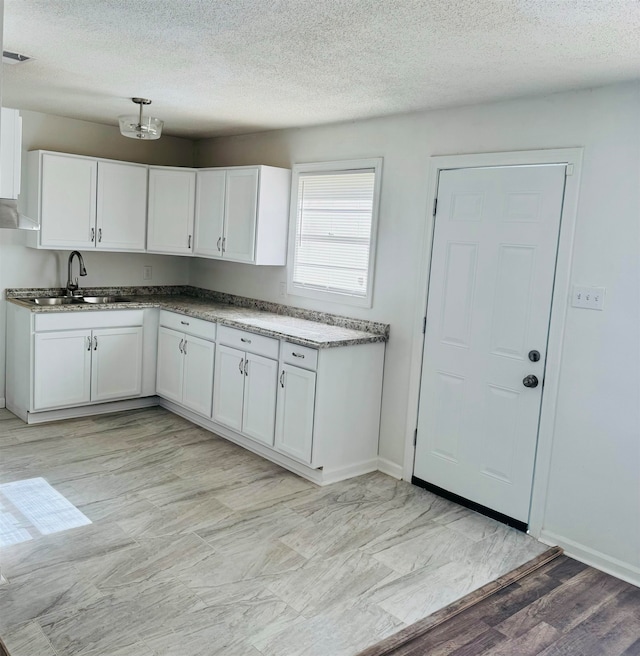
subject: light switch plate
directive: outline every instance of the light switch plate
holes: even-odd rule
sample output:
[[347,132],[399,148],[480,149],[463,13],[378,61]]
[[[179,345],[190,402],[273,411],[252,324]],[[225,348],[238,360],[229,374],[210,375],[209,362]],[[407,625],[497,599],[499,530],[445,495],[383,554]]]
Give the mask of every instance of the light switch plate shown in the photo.
[[574,285],[572,296],[572,306],[578,308],[598,310],[603,310],[604,307],[605,287],[587,287]]

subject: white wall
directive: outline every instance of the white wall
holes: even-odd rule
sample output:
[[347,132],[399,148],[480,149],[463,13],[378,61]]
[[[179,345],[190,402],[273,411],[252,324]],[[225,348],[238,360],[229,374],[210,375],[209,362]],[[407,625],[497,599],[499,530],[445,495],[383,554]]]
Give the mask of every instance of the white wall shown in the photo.
[[[584,146],[584,163],[572,267],[574,283],[607,287],[605,312],[584,311],[568,307],[544,532],[583,557],[591,549],[593,562],[605,562],[640,582],[640,373],[640,232],[640,83],[505,102],[319,127],[207,140],[196,144],[197,166],[263,164],[288,167],[297,162],[384,156],[384,167],[373,309],[368,310],[288,296],[287,303],[391,323],[391,335],[386,358],[381,431],[380,456],[399,464],[403,462],[412,344],[415,334],[415,309],[422,301],[417,285],[422,232],[430,223],[426,185],[430,155]],[[279,282],[286,280],[285,268],[261,268],[195,259],[191,269],[191,284],[278,302]]]
[[[166,136],[155,142],[142,142],[122,137],[115,127],[21,110],[23,121],[23,165],[26,163],[26,151],[42,149],[152,164],[192,166],[194,146],[190,140]],[[0,229],[0,352],[0,399],[4,399],[5,341],[5,309],[4,289],[17,287],[60,287],[66,285],[68,251],[38,250],[24,247],[25,237],[22,231]],[[142,281],[143,265],[151,265],[153,271],[151,284],[185,284],[189,279],[189,259],[159,255],[102,253],[84,251],[83,255],[88,275],[80,280],[82,286],[129,285],[150,284]],[[28,183],[23,166],[23,191]],[[24,192],[21,196],[21,205],[25,196]]]

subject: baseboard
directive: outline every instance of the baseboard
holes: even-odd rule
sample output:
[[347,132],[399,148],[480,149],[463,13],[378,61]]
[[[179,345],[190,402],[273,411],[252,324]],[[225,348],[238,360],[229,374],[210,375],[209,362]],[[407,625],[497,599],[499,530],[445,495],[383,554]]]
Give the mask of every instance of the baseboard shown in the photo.
[[159,400],[157,396],[152,396],[133,399],[97,404],[33,413],[28,413],[27,418],[27,424],[36,424],[65,419],[77,418],[117,412],[154,406],[159,405]]
[[399,480],[403,480],[403,470],[402,465],[397,464],[385,458],[378,457],[378,464],[377,469],[382,472],[390,476]]
[[0,397],[0,409],[2,409],[6,407],[6,400],[4,397]]
[[378,470],[378,459],[374,457],[374,459],[357,463],[344,467],[329,470],[325,468],[323,471],[322,481],[321,485],[331,484],[351,478],[373,472]]
[[545,544],[559,546],[564,550],[565,554],[583,563],[593,567],[627,582],[640,587],[640,568],[592,549],[565,537],[548,531],[543,530],[538,539]]

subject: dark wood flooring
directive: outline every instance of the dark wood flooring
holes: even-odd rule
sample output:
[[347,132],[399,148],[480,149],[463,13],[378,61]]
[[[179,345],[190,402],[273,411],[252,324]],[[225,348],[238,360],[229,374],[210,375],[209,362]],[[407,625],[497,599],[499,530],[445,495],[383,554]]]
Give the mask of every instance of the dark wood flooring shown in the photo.
[[363,652],[362,656],[496,656],[640,656],[640,588],[622,581],[565,556],[560,556],[456,615],[410,639],[393,641],[393,636],[377,646]]

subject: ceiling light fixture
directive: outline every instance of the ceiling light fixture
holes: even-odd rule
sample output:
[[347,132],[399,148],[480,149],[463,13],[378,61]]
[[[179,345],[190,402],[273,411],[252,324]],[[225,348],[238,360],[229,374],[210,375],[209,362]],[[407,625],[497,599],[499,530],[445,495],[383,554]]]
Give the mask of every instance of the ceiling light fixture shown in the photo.
[[143,106],[151,104],[152,101],[147,99],[135,97],[131,101],[140,106],[139,115],[123,115],[119,116],[119,121],[120,131],[123,136],[131,138],[150,140],[154,140],[160,138],[164,122],[157,118],[149,116],[143,118]]

